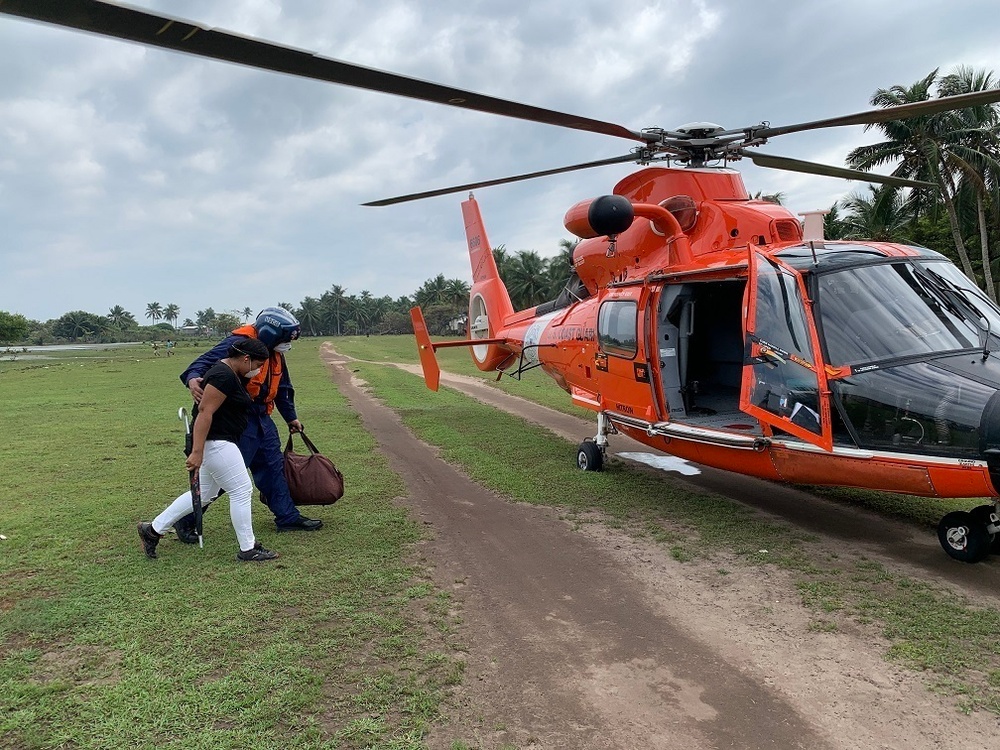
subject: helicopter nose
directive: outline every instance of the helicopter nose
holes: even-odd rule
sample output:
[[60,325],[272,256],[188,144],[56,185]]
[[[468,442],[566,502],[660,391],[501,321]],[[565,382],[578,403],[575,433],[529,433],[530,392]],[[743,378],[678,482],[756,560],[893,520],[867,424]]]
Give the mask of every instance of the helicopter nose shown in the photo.
[[1000,494],[1000,390],[997,390],[987,402],[983,410],[979,429],[980,441],[980,451],[988,467],[995,494]]

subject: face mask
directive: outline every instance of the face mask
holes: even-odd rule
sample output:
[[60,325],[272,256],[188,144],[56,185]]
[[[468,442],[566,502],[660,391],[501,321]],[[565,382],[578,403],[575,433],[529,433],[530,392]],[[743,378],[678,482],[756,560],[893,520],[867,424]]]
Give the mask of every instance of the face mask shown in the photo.
[[262,368],[258,366],[258,368],[252,370],[247,373],[245,377],[249,379],[254,377],[259,374]]
[[288,352],[291,348],[291,343],[285,342],[287,343],[282,343],[275,346],[274,349],[275,352],[282,353]]

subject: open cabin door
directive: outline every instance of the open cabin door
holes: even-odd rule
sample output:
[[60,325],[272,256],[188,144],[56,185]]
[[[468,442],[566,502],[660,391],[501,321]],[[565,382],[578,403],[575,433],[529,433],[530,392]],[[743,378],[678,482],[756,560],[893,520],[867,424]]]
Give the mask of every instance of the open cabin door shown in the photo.
[[800,276],[751,248],[749,255],[749,278],[745,293],[744,361],[740,397],[740,409],[765,424],[828,450],[832,450],[832,432],[826,375],[818,356],[820,348],[814,321],[805,304],[806,293]]

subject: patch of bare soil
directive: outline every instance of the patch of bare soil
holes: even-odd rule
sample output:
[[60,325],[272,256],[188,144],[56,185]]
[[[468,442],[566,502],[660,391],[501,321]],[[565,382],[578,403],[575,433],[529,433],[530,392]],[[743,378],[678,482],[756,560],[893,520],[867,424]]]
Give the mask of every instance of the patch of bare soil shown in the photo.
[[[406,503],[432,532],[422,551],[438,585],[454,590],[464,621],[461,637],[470,646],[466,676],[449,724],[438,729],[429,744],[444,749],[457,739],[496,749],[508,743],[521,748],[877,748],[986,747],[996,738],[1000,723],[993,713],[960,714],[953,701],[928,691],[921,676],[884,661],[885,644],[871,628],[840,626],[836,632],[812,631],[813,614],[802,605],[789,573],[748,567],[720,556],[709,562],[677,562],[661,547],[595,523],[569,524],[554,509],[512,504],[488,492],[441,460],[432,448],[414,438],[390,410],[377,403],[351,375],[342,358],[327,346],[323,351],[333,376],[410,489]],[[950,579],[964,593],[996,605],[997,566],[959,566],[910,528],[815,498],[807,493],[705,469],[690,483],[731,496],[818,534],[832,552],[849,545],[907,575]],[[479,382],[442,373],[443,382],[576,440],[593,432],[593,425],[496,391]],[[618,436],[617,450],[637,450]]]

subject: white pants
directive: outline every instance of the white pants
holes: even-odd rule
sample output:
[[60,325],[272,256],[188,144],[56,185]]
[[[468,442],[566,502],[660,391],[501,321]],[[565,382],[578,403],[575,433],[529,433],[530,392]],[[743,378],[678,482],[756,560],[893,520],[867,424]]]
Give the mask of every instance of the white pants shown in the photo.
[[[210,440],[205,443],[204,459],[199,474],[202,499],[205,507],[213,501],[221,489],[228,493],[231,519],[242,552],[253,548],[255,543],[251,517],[252,484],[242,456],[236,444],[226,441]],[[187,491],[176,499],[160,514],[152,522],[153,531],[161,535],[177,521],[192,512],[192,492]]]

